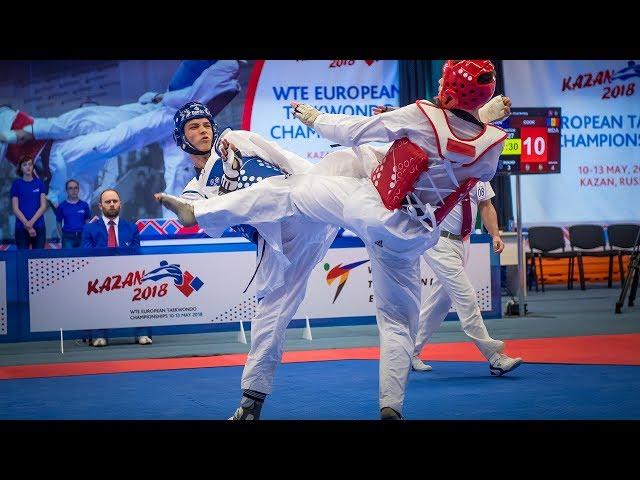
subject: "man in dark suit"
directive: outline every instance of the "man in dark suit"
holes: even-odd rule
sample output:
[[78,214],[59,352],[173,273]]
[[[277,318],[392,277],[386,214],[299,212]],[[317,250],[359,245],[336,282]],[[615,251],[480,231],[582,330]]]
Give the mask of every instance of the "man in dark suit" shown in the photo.
[[102,213],[101,218],[84,226],[82,237],[82,248],[95,248],[136,247],[140,246],[139,234],[136,225],[119,217],[120,214],[121,204],[118,192],[111,189],[107,189],[101,193],[99,201],[99,207]]
[[[102,192],[99,199],[99,207],[102,213],[101,217],[96,220],[85,225],[82,234],[82,248],[135,248],[140,246],[139,233],[135,224],[120,218],[121,201],[118,192],[112,189],[107,189]],[[90,338],[90,346],[107,346],[106,330],[100,330],[96,338]],[[136,342],[142,345],[152,344],[150,327],[146,335],[136,335]]]

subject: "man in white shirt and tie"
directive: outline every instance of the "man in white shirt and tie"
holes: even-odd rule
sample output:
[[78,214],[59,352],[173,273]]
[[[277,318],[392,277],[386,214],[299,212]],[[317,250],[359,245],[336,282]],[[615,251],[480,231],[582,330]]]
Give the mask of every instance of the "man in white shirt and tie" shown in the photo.
[[469,279],[465,270],[470,248],[469,236],[479,207],[483,223],[492,237],[492,247],[498,255],[504,248],[504,243],[500,237],[495,209],[490,200],[495,194],[489,182],[478,182],[466,197],[441,222],[441,236],[437,244],[423,254],[423,258],[436,275],[430,294],[422,303],[414,353],[412,360],[412,369],[418,371],[427,371],[433,368],[425,364],[418,358],[420,353],[433,334],[439,327],[453,304],[460,320],[461,327],[489,362],[491,375],[500,376],[518,367],[522,362],[522,358],[511,358],[502,353],[504,346],[503,342],[490,337],[482,318],[475,290]]

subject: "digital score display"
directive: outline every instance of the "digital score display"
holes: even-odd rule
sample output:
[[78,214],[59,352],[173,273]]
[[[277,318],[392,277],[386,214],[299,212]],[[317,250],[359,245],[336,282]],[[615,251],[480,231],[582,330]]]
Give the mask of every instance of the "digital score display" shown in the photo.
[[545,108],[512,108],[510,117],[496,125],[507,131],[508,136],[505,141],[503,150],[499,159],[498,173],[503,175],[516,174],[538,174],[561,173],[560,151],[561,109],[557,107],[547,107]]

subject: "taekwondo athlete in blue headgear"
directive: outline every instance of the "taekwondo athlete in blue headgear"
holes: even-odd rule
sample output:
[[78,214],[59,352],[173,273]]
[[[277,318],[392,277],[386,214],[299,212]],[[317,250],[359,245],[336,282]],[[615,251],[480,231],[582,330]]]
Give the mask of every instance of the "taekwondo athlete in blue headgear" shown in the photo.
[[[323,259],[337,232],[337,228],[315,223],[301,223],[295,219],[237,226],[238,230],[257,244],[258,263],[255,275],[257,306],[251,329],[251,346],[241,381],[243,393],[239,407],[231,418],[238,420],[259,419],[262,405],[266,395],[271,393],[275,371],[283,353],[286,328],[304,298],[309,275],[317,263]],[[188,103],[176,112],[174,137],[178,146],[190,154],[198,175],[190,181],[183,191],[182,198],[193,200],[222,195],[229,197],[235,196],[234,190],[245,190],[266,178],[301,173],[312,167],[311,163],[252,132],[228,129],[220,133],[207,108],[201,104]],[[155,196],[161,201],[161,193]]]

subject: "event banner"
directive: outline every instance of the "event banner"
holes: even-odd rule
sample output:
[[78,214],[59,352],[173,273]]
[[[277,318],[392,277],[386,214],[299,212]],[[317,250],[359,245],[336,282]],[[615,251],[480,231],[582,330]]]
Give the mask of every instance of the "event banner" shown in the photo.
[[7,310],[7,287],[6,266],[6,262],[0,260],[0,335],[7,335],[7,319],[8,315]]
[[[256,314],[255,285],[242,294],[256,267],[255,251],[221,252],[149,255],[28,259],[30,327],[31,332],[145,326],[201,324],[248,321]],[[305,298],[294,318],[334,318],[374,316],[375,308],[370,262],[365,247],[332,248],[311,273]],[[468,273],[476,290],[481,311],[492,311],[489,243],[472,243]],[[421,280],[423,298],[430,293],[436,275],[421,261]]]
[[246,294],[242,293],[255,269],[255,251],[236,251],[238,252],[116,256],[28,259],[30,326],[32,332],[59,330],[80,330],[85,329],[229,322],[252,318],[255,311],[255,288],[250,287]]
[[336,147],[331,147],[332,142],[322,138],[313,130],[294,118],[290,102],[295,101],[310,104],[324,113],[371,116],[374,107],[378,105],[397,106],[399,101],[399,88],[398,61],[392,60],[267,60],[255,62],[248,84],[241,129],[254,131],[315,163]]
[[522,177],[522,208],[523,222],[529,225],[542,224],[567,224],[587,222],[602,223],[637,221],[640,201],[640,85],[640,62],[632,60],[557,60],[504,60],[505,93],[510,96],[514,107],[561,107],[561,174],[531,175]]
[[[308,294],[296,313],[295,318],[328,318],[375,315],[374,291],[372,285],[371,265],[365,247],[330,249],[323,261],[318,264],[312,272],[307,290]],[[492,310],[490,257],[489,243],[472,243],[467,270],[470,280],[476,291],[480,308],[483,312]],[[422,299],[426,298],[430,293],[436,280],[435,274],[421,258],[421,271]]]

